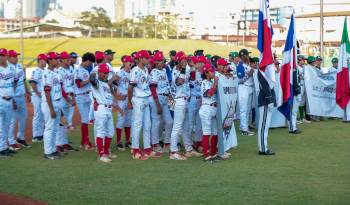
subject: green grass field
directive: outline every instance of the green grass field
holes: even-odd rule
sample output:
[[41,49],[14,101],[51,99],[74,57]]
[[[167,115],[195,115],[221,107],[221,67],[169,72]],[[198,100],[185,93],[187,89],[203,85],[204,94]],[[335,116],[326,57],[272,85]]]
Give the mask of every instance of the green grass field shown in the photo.
[[[63,159],[56,161],[50,161],[43,158],[42,144],[34,144],[32,148],[22,151],[12,159],[0,159],[0,192],[4,192],[39,199],[56,205],[101,204],[147,204],[154,205],[159,204],[170,205],[199,204],[203,205],[224,204],[246,204],[269,205],[273,204],[308,205],[346,205],[350,203],[350,137],[349,124],[345,124],[339,121],[332,120],[300,126],[304,133],[296,136],[288,134],[286,129],[274,129],[270,131],[269,145],[277,152],[277,156],[269,157],[257,155],[257,142],[256,137],[245,137],[239,136],[239,145],[237,149],[231,151],[232,159],[212,164],[205,163],[200,159],[191,159],[187,161],[170,161],[167,155],[159,159],[151,159],[147,161],[133,161],[129,152],[117,152],[118,158],[110,164],[102,164],[97,161],[96,153],[83,151],[71,153]],[[70,138],[76,147],[79,141],[78,130],[70,134]]]
[[[92,52],[99,50],[103,51],[109,48],[117,52],[115,58],[116,60],[112,62],[116,65],[120,64],[120,58],[124,55],[129,55],[134,51],[143,49],[156,50],[154,49],[162,50],[167,55],[170,50],[182,50],[192,55],[195,49],[204,49],[206,53],[227,56],[229,52],[233,50],[238,51],[241,47],[231,47],[220,45],[216,43],[202,40],[172,40],[150,39],[120,39],[112,38],[114,39],[104,38],[100,39],[96,38],[66,39],[68,38],[58,38],[56,39],[24,39],[24,65],[27,65],[32,62],[35,57],[40,53],[51,51],[55,51],[59,52],[66,51],[70,52],[74,51],[81,55],[82,54],[89,51]],[[2,47],[19,51],[19,46],[20,44],[18,39],[0,39],[0,47]],[[253,55],[257,55],[256,49],[250,49],[253,51]]]

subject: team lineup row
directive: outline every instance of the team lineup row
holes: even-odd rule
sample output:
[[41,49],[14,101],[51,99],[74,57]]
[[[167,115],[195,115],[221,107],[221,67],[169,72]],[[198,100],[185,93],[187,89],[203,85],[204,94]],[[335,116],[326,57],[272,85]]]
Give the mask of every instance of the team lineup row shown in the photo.
[[[239,78],[238,95],[240,125],[241,135],[255,135],[249,129],[249,117],[251,112],[254,88],[254,77],[259,78],[257,70],[259,58],[249,58],[249,53],[246,49],[230,53],[230,63],[225,58],[204,56],[203,50],[198,50],[192,55],[188,56],[183,52],[170,51],[170,60],[167,64],[161,51],[152,52],[144,50],[122,57],[122,68],[115,73],[111,64],[115,53],[109,49],[104,52],[84,53],[80,66],[76,64],[78,54],[65,52],[57,53],[39,54],[37,58],[38,66],[32,73],[29,81],[31,93],[25,82],[25,71],[17,61],[18,54],[13,50],[0,49],[0,116],[1,130],[0,156],[10,156],[22,146],[29,146],[24,139],[26,115],[27,116],[25,97],[30,98],[34,108],[33,127],[33,142],[44,140],[44,154],[47,159],[58,159],[62,153],[75,149],[68,143],[67,130],[72,129],[74,106],[77,106],[81,119],[81,148],[88,150],[96,150],[89,138],[89,121],[94,123],[94,141],[101,162],[109,162],[116,157],[110,150],[111,141],[116,132],[117,149],[131,148],[133,159],[145,160],[151,157],[159,157],[164,153],[170,152],[170,159],[183,160],[189,157],[202,157],[207,161],[229,158],[229,152],[218,156],[217,145],[218,140],[217,119],[217,101],[216,96],[218,81],[223,78],[232,79]],[[263,125],[269,122],[267,109],[271,111],[275,98],[259,107],[259,129],[263,130],[258,135],[259,155],[274,155],[274,152],[267,148],[267,140],[268,126]],[[296,115],[298,104],[293,109],[293,115],[288,131],[297,134],[301,132],[296,128]],[[182,136],[185,155],[181,155],[178,136]],[[115,130],[113,121],[113,108],[118,114]],[[12,134],[17,121],[19,125],[16,137]],[[125,145],[121,143],[122,129],[125,133]],[[297,59],[301,66],[305,60],[304,56]],[[140,136],[143,140],[143,149],[140,149]],[[276,72],[278,72],[278,63],[276,62]]]

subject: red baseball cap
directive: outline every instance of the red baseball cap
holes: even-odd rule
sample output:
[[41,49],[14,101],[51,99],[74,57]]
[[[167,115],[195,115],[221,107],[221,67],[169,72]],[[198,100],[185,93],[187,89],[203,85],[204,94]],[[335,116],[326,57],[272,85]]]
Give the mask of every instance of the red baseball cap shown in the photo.
[[191,58],[190,56],[188,60],[191,61],[196,64],[198,62],[198,58],[195,56],[191,56]]
[[124,56],[123,61],[123,63],[130,62],[130,63],[134,62],[134,59],[130,56]]
[[95,58],[96,60],[100,60],[105,58],[105,54],[101,51],[96,51],[95,54]]
[[136,59],[143,58],[147,58],[147,59],[151,58],[151,57],[148,51],[146,50],[141,50],[137,52],[135,56]]
[[8,52],[8,56],[11,57],[18,57],[16,56],[21,55],[19,54],[14,50],[9,50]]
[[153,61],[163,61],[164,59],[163,53],[160,51],[155,53],[154,53],[153,57]]
[[39,60],[43,60],[47,61],[48,58],[47,55],[43,54],[39,54],[37,57],[38,62]]
[[70,59],[71,58],[70,54],[67,53],[69,52],[63,51],[65,52],[61,52],[60,55],[60,59]]
[[101,73],[109,73],[110,72],[109,68],[107,64],[103,63],[104,64],[100,64],[98,68],[98,72]]
[[50,52],[48,53],[47,54],[47,60],[56,59],[60,58],[59,57],[59,54],[58,56],[56,52]]
[[229,64],[224,58],[220,58],[219,60],[218,58],[217,65],[225,66]]
[[207,60],[205,56],[201,56],[197,57],[197,63],[207,63]]
[[208,72],[215,72],[215,68],[209,63],[206,63],[202,69],[202,71],[203,73]]
[[0,56],[7,56],[8,54],[7,50],[5,48],[1,48],[0,51]]
[[185,59],[187,59],[187,58],[186,54],[182,51],[180,51],[176,53],[175,57],[175,61],[179,62]]

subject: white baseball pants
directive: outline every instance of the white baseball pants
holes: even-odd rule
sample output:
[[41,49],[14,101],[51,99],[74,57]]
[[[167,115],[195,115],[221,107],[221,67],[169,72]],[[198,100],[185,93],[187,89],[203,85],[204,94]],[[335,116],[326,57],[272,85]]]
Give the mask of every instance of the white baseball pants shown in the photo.
[[44,118],[41,107],[41,97],[40,97],[35,94],[34,93],[31,97],[31,101],[33,106],[34,112],[33,111],[32,131],[33,137],[36,137],[43,136],[44,131],[44,127],[45,123],[44,122]]
[[17,105],[17,109],[15,110],[13,110],[13,114],[10,122],[9,129],[9,144],[11,145],[16,143],[16,139],[14,131],[18,120],[17,139],[25,140],[24,136],[25,132],[27,115],[26,100],[24,95],[22,96],[18,96],[14,97],[15,100]]
[[143,143],[144,149],[148,149],[151,148],[150,139],[151,126],[150,107],[150,103],[151,97],[133,97],[132,100],[132,104],[133,108],[132,113],[132,123],[131,127],[132,147],[134,149],[139,149],[140,147],[140,142],[139,144],[141,131],[142,129],[143,133]]
[[2,151],[8,149],[9,129],[10,122],[13,113],[12,100],[8,101],[4,100],[0,97],[0,151]]
[[62,103],[62,99],[60,100],[51,102],[53,103],[53,107],[57,117],[53,118],[51,117],[50,110],[48,105],[47,102],[42,102],[42,111],[44,116],[45,126],[43,140],[44,138],[44,153],[47,154],[51,154],[55,152],[56,152],[56,138],[59,127],[61,116]]
[[248,131],[249,119],[250,111],[251,113],[253,94],[254,88],[252,87],[241,84],[238,87],[238,99],[240,115],[240,130],[243,131]]

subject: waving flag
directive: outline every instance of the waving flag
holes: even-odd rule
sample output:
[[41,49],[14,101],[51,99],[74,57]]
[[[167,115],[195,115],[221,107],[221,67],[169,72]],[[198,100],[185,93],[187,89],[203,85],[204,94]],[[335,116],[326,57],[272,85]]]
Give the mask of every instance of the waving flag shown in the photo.
[[273,32],[269,14],[269,0],[260,0],[259,18],[258,25],[258,42],[257,47],[259,51],[260,55],[259,58],[259,70],[263,76],[267,81],[271,89],[273,88],[276,81],[275,78],[275,72],[274,59],[272,51],[272,38]]
[[282,94],[282,102],[280,102],[278,106],[278,110],[290,121],[290,114],[293,102],[293,73],[297,68],[296,57],[297,59],[296,52],[297,46],[296,42],[295,27],[295,23],[294,14],[292,14],[290,23],[287,36],[285,47],[283,51],[283,59],[280,76],[280,83]]
[[347,28],[347,19],[345,18],[340,48],[338,69],[336,85],[336,101],[339,106],[343,109],[345,109],[350,99],[349,75],[350,59],[350,46]]

